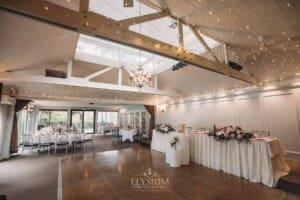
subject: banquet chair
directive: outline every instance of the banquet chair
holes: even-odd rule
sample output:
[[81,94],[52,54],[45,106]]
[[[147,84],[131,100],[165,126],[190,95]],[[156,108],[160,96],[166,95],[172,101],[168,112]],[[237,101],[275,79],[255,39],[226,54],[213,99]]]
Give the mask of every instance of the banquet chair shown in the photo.
[[39,140],[37,136],[33,135],[25,135],[23,139],[23,142],[21,143],[22,149],[22,153],[23,153],[25,148],[29,148],[31,151],[32,154],[34,152],[32,151],[36,148],[38,148],[39,142]]
[[65,147],[66,153],[68,153],[68,144],[69,146],[68,135],[66,134],[56,134],[55,145],[55,153],[57,152],[57,148],[61,147]]
[[83,147],[85,152],[86,146],[87,144],[91,144],[93,149],[94,149],[94,138],[93,140],[94,134],[84,134],[83,137]]
[[122,135],[119,134],[120,131],[118,127],[114,127],[113,132],[113,136],[114,142],[115,140],[117,144],[118,143],[122,141]]
[[76,150],[78,146],[81,147],[85,148],[84,145],[84,134],[78,134],[78,133],[72,136],[73,137],[72,142],[73,152],[76,153]]
[[42,148],[43,149],[47,148],[48,154],[49,156],[50,150],[52,145],[54,145],[54,142],[51,142],[51,138],[49,134],[45,135],[40,135],[39,138],[39,152]]

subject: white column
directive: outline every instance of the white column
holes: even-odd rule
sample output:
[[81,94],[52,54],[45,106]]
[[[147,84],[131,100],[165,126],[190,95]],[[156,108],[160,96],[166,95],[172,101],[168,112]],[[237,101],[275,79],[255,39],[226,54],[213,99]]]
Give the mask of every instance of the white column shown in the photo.
[[67,78],[73,77],[72,76],[72,60],[69,60],[67,66]]
[[122,68],[120,67],[118,71],[118,85],[122,85]]
[[157,89],[158,89],[158,76],[156,74],[154,77],[154,88]]

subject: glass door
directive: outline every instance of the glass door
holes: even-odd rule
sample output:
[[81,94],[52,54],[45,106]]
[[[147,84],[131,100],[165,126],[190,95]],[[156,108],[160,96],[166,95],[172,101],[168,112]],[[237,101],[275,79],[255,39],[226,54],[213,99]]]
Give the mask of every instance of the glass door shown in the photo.
[[95,131],[95,111],[93,110],[83,110],[85,111],[79,110],[72,110],[71,113],[72,113],[71,118],[71,125],[77,129],[79,131],[77,132],[86,133],[94,133]]
[[78,132],[82,132],[83,124],[83,111],[73,111],[72,109],[71,114],[71,125],[76,128]]
[[95,124],[95,111],[84,111],[84,120],[83,125],[84,129],[84,133],[94,133],[95,131],[94,132]]

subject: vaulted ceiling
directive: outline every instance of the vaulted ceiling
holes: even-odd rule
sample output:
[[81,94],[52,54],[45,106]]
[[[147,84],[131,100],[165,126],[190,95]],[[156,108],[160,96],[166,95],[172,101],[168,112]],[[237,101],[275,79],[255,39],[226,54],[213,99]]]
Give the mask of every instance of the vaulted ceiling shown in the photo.
[[[157,0],[140,0],[153,8],[158,9],[163,6],[167,6],[173,16],[178,18],[189,24],[193,24],[204,34],[222,43],[226,43],[227,47],[228,58],[244,66],[243,71],[252,74],[263,82],[269,82],[290,79],[300,75],[300,1],[294,0],[253,0],[249,1],[227,0],[188,0],[184,1],[174,0],[165,0],[165,4]],[[67,67],[66,61],[73,59],[73,75],[77,77],[84,77],[106,67],[86,61],[74,60],[75,51],[79,37],[78,33],[4,11],[0,11],[0,72],[11,70],[20,70],[24,73],[43,75],[46,68],[55,69],[66,71]],[[248,84],[219,74],[189,65],[185,68],[174,72],[170,69],[159,74],[158,84],[160,89],[177,91],[183,96],[191,96],[224,89],[247,86]],[[91,89],[43,84],[39,84],[37,90],[37,84],[27,83],[17,83],[7,82],[6,89],[13,87],[19,87],[20,97],[59,99],[60,95],[64,99],[76,99],[80,98],[89,100],[93,99],[101,101],[111,99],[129,101],[153,103],[170,99],[170,97],[117,91]],[[117,84],[118,69],[114,69],[100,76],[94,78],[93,81]],[[78,11],[79,0],[62,1],[50,0]],[[224,53],[222,45],[212,49],[219,59],[224,62]],[[128,73],[123,69],[123,84],[127,85]],[[212,58],[206,53],[202,53],[203,57]],[[121,3],[119,0],[113,3]]]

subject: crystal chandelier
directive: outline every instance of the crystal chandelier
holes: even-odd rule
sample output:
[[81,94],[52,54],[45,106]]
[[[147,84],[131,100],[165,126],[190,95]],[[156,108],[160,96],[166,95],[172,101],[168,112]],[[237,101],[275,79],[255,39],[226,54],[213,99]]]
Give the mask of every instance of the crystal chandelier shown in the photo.
[[129,72],[130,76],[129,80],[129,84],[132,86],[140,88],[147,86],[147,87],[151,87],[152,85],[152,77],[151,73],[149,73],[143,70],[143,69],[140,65],[137,70],[133,72]]
[[[141,58],[141,54],[142,52],[140,50],[139,54],[140,52],[139,58],[140,56],[140,64],[136,71],[131,72],[129,71],[130,76],[129,79],[129,85],[132,85],[130,86],[141,88],[146,86],[147,87],[151,87],[152,85],[152,74],[148,72],[144,71],[145,70],[141,67],[143,66]],[[142,15],[141,8],[141,4],[138,5],[140,5],[139,10],[140,17]],[[140,23],[139,28],[139,32],[142,33],[142,27]],[[154,62],[153,65],[154,67]]]

